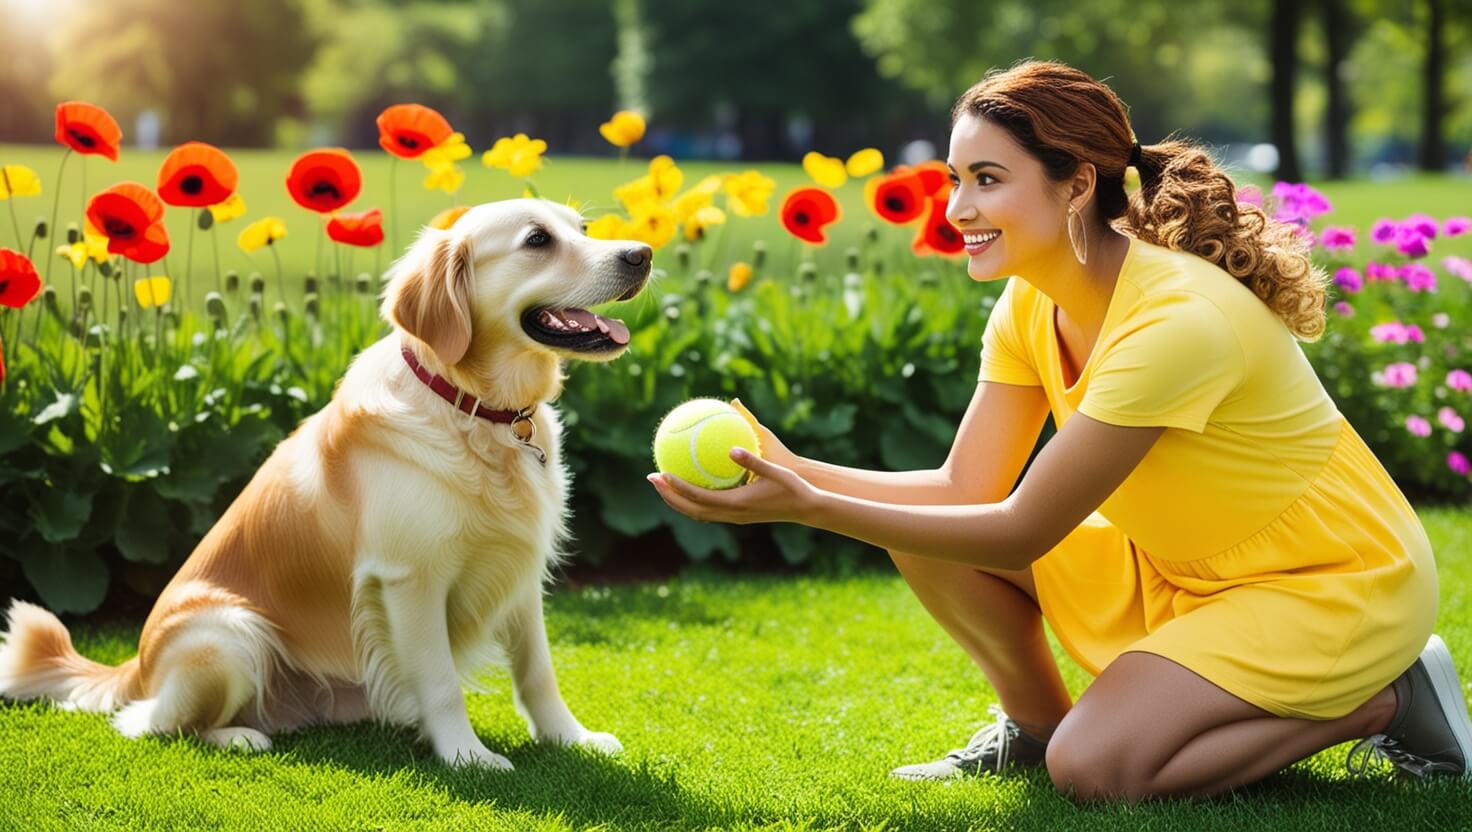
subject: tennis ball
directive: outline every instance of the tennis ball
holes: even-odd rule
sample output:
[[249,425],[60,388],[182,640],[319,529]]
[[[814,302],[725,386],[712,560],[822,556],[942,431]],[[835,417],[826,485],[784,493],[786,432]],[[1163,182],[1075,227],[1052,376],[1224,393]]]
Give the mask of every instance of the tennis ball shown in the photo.
[[758,438],[752,426],[740,412],[724,401],[707,398],[689,400],[673,409],[663,419],[656,430],[653,448],[655,465],[661,473],[672,474],[699,486],[711,489],[728,489],[743,484],[749,471],[729,458],[734,447],[741,447],[754,454],[760,455]]

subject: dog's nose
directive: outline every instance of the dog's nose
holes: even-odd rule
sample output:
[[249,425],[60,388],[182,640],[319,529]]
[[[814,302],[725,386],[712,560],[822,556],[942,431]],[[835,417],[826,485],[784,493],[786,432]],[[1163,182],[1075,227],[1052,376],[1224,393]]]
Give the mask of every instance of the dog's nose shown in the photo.
[[624,251],[621,255],[621,259],[631,266],[639,267],[649,263],[652,258],[652,249],[647,246],[631,249]]

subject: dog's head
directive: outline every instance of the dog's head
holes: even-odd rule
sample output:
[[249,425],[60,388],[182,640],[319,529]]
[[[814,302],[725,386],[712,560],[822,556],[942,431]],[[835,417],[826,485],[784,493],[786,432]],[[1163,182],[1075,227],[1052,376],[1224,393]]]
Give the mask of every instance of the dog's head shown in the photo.
[[652,261],[651,247],[639,242],[597,240],[587,236],[581,216],[569,207],[537,199],[518,199],[480,205],[466,212],[449,231],[426,229],[396,265],[384,298],[384,313],[394,325],[427,345],[447,368],[459,364],[474,348],[515,346],[571,359],[607,361],[623,353],[630,338],[624,322],[594,314],[587,307],[635,297],[647,283]]

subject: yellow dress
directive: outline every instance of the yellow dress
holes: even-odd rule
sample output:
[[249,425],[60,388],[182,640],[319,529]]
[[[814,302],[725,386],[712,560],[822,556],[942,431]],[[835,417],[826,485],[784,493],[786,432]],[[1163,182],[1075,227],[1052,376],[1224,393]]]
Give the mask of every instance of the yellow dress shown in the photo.
[[1439,599],[1435,563],[1423,526],[1398,487],[1330,399],[1292,334],[1265,304],[1225,271],[1194,256],[1132,239],[1096,345],[1072,387],[1066,383],[1051,299],[1019,278],[1009,280],[984,330],[980,381],[1043,387],[1059,429],[1076,413],[1121,426],[1165,426],[1161,440],[1099,509],[1032,567],[1042,610],[1065,650],[1095,676],[1124,651],[1144,651],[1173,660],[1241,699],[1279,716],[1319,719],[1342,717],[1369,699],[1414,662],[1432,631]]

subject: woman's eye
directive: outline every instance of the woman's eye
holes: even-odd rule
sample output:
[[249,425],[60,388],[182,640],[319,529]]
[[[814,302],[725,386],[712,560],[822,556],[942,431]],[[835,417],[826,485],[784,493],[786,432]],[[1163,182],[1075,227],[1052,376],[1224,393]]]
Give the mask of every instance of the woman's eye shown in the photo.
[[546,233],[542,231],[535,231],[527,238],[526,243],[529,247],[542,247],[548,245],[551,241],[551,237]]
[[983,187],[998,181],[994,178],[987,174],[980,174],[978,177],[978,184]]

